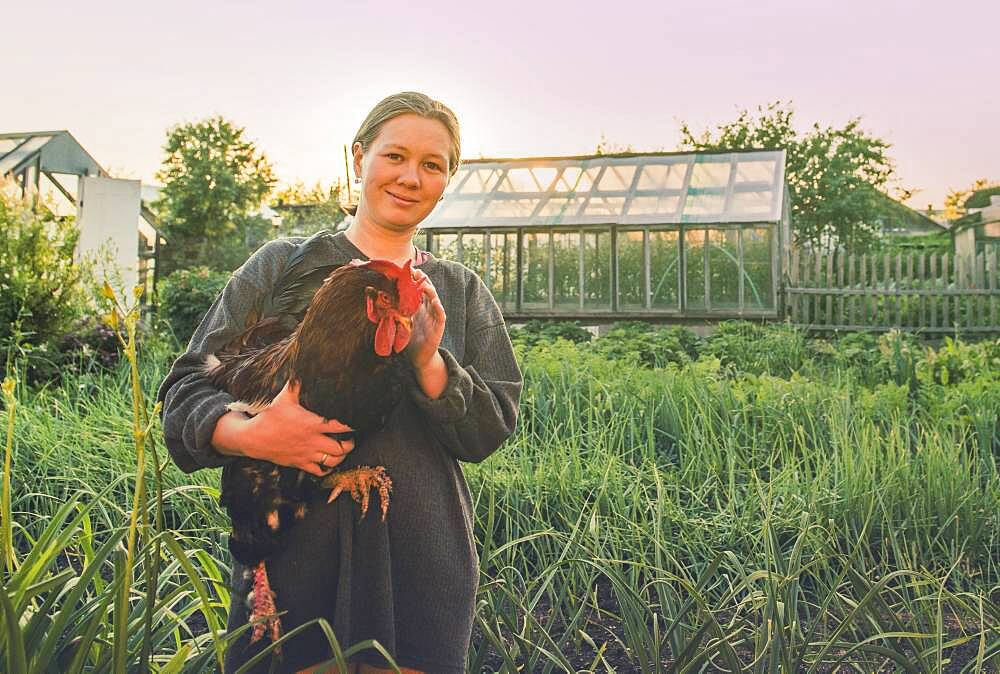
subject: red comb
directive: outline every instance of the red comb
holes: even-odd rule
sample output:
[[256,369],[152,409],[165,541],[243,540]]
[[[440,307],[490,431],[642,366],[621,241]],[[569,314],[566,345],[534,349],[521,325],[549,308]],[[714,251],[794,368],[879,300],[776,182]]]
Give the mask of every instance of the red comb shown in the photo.
[[365,261],[357,259],[350,261],[350,266],[359,267],[367,267],[382,274],[395,281],[400,300],[399,309],[401,315],[412,316],[420,307],[423,295],[421,288],[424,280],[416,281],[413,276],[411,260],[407,260],[402,267],[389,260],[375,259]]

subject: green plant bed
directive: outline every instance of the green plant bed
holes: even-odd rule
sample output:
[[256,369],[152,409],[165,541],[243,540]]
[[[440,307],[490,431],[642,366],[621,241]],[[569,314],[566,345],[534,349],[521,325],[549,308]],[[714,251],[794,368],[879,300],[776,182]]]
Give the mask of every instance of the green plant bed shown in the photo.
[[[525,380],[518,431],[503,449],[481,464],[464,466],[473,499],[481,579],[468,671],[712,671],[829,671],[845,663],[860,671],[978,671],[1000,658],[1000,430],[1000,366],[996,342],[951,342],[936,351],[900,336],[815,343],[778,326],[731,325],[704,344],[674,331],[666,363],[649,362],[630,347],[617,353],[600,340],[573,342],[561,338],[517,346]],[[56,522],[60,544],[35,578],[52,584],[26,602],[33,615],[56,615],[67,606],[67,562],[78,574],[98,565],[74,596],[75,628],[52,638],[53,658],[72,656],[69,643],[102,616],[113,625],[113,609],[106,606],[132,504],[136,464],[131,427],[132,401],[128,363],[65,378],[59,386],[19,390],[12,471],[13,543],[25,555]],[[228,598],[224,516],[216,501],[217,471],[182,474],[168,464],[160,475],[167,526],[159,536],[139,537],[129,610],[128,669],[138,669],[147,633],[153,661],[169,671],[204,671],[216,661],[211,632],[223,626]],[[151,397],[174,353],[154,345],[146,351],[138,373],[144,395]],[[140,618],[150,591],[145,569],[159,555],[161,572],[151,594],[164,610],[148,631]],[[648,345],[639,326],[620,326],[622,339]],[[165,455],[154,423],[147,451]],[[8,595],[16,575],[3,571]],[[149,485],[157,473],[147,463]]]

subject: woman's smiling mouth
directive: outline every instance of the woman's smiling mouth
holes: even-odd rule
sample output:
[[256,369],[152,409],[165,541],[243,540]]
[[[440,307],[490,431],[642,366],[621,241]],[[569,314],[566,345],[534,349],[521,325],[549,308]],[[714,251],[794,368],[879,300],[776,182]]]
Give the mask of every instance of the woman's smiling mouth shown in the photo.
[[419,200],[399,195],[388,190],[385,190],[388,195],[399,205],[404,206],[411,206],[415,204],[419,203]]

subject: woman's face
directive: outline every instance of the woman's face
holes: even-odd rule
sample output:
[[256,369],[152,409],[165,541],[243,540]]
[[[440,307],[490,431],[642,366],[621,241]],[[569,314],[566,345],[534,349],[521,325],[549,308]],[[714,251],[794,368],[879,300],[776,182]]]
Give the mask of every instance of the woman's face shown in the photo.
[[441,122],[414,114],[404,114],[386,121],[366,153],[362,153],[360,143],[355,143],[353,150],[356,175],[361,175],[363,195],[357,213],[357,217],[394,231],[404,231],[415,228],[432,210],[441,197],[450,177],[448,161],[450,140],[447,130]]

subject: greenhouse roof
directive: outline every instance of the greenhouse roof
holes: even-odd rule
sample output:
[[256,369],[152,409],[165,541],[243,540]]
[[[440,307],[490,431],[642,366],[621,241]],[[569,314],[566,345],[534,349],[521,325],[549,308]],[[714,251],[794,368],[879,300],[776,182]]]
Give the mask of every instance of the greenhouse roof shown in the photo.
[[561,225],[780,222],[785,198],[785,151],[772,151],[739,151],[720,153],[655,153],[507,159],[484,159],[465,161],[453,177],[442,202],[421,226],[425,229]]
[[103,171],[97,163],[82,147],[67,130],[0,134],[0,176],[18,173],[27,166],[38,162],[40,170],[47,173],[82,175],[104,175]]

